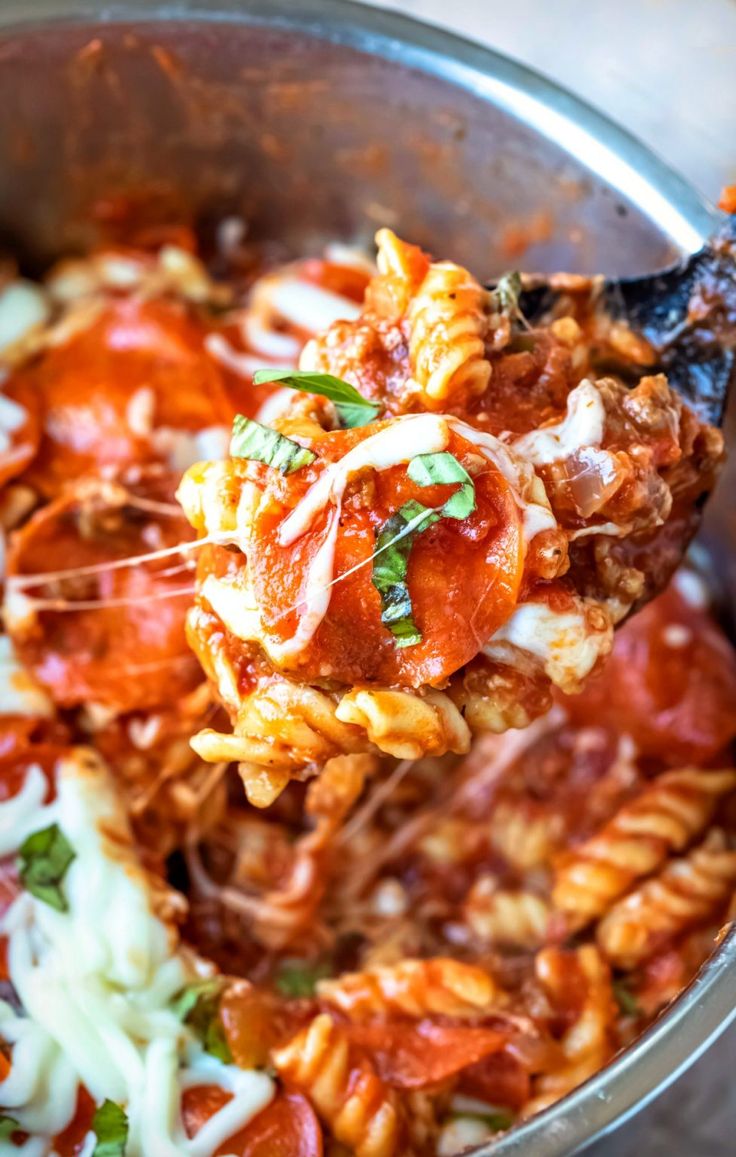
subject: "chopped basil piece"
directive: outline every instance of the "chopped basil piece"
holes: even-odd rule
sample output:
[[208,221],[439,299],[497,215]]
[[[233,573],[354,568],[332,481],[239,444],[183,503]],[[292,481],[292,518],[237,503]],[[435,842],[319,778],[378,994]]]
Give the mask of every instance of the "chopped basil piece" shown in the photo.
[[232,1055],[226,1037],[220,1014],[220,1005],[227,982],[220,976],[195,982],[185,988],[175,1000],[172,1007],[176,1015],[192,1029],[201,1042],[206,1052],[226,1063],[232,1062]]
[[68,903],[61,886],[67,870],[75,857],[74,851],[57,824],[53,824],[47,828],[30,834],[20,847],[18,865],[20,878],[25,888],[33,895],[58,911],[65,913],[68,909]]
[[492,1113],[487,1115],[483,1114],[482,1118],[490,1130],[494,1132],[504,1131],[510,1129],[513,1123],[513,1118],[509,1113],[500,1112]]
[[281,471],[284,475],[288,475],[314,461],[316,456],[312,451],[272,429],[242,415],[237,415],[234,420],[230,448],[231,456],[262,462]]
[[519,300],[522,289],[522,280],[519,272],[514,271],[503,274],[496,283],[495,287],[491,292],[494,306],[497,312],[514,319],[520,317]]
[[416,536],[444,518],[465,519],[475,510],[475,486],[467,472],[451,453],[422,454],[411,460],[408,467],[409,477],[420,486],[460,483],[459,489],[439,508],[431,508],[413,500],[406,503],[382,525],[376,536],[372,580],[381,597],[382,612],[381,621],[391,632],[399,648],[421,643],[422,636],[413,620],[413,609],[407,582],[409,556]]
[[299,391],[322,396],[333,402],[342,425],[348,428],[360,427],[374,420],[381,406],[364,399],[357,389],[350,384],[330,374],[280,369],[264,369],[256,371],[253,379],[255,384],[278,382],[283,386]]
[[331,970],[325,962],[309,962],[297,959],[284,959],[280,963],[275,980],[275,987],[284,996],[294,998],[308,998],[314,995],[317,982],[331,974]]
[[97,1141],[91,1157],[124,1157],[126,1150],[129,1127],[126,1114],[122,1108],[110,1100],[105,1100],[101,1106],[95,1111],[92,1121],[92,1129]]
[[614,996],[622,1014],[629,1016],[638,1016],[642,1013],[635,995],[631,991],[626,980],[622,979],[618,979],[613,981],[612,987]]
[[7,1115],[0,1114],[0,1140],[8,1140],[12,1134],[20,1129],[19,1121]]
[[391,631],[399,648],[420,643],[422,637],[412,618],[412,603],[406,580],[409,556],[416,535],[440,520],[440,514],[416,501],[408,501],[379,528],[376,538],[372,578],[373,584],[380,594],[382,608],[381,621]]
[[454,456],[447,452],[418,455],[408,464],[408,476],[421,487],[461,483],[460,487],[445,503],[439,510],[439,517],[448,517],[464,521],[475,509],[475,489],[471,477]]

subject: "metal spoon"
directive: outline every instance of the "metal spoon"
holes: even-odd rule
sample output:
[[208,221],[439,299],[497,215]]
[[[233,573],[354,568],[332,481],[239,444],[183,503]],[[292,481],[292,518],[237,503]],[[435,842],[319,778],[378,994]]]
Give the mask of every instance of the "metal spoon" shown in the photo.
[[[644,336],[655,350],[658,362],[656,368],[667,374],[670,383],[704,420],[717,425],[722,425],[729,387],[736,375],[736,217],[727,217],[702,249],[667,269],[655,274],[604,281],[599,301],[612,318],[625,320],[633,330]],[[555,288],[542,276],[524,277],[519,304],[521,311],[530,323],[537,323],[554,310],[555,303],[565,290]]]

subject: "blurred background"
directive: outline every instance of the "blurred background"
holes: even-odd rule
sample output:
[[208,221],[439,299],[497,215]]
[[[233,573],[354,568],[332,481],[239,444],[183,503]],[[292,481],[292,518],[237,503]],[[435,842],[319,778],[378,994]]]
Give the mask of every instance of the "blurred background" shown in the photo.
[[[378,0],[378,4],[447,28],[485,44],[539,70],[620,122],[687,178],[709,200],[716,201],[724,184],[736,184],[736,0],[603,0],[403,0],[393,3]],[[732,1029],[690,1072],[620,1132],[586,1150],[591,1157],[734,1157],[736,1153],[736,1097],[732,1088],[736,1074],[736,1029]]]
[[615,0],[483,0],[378,0],[377,6],[390,8],[447,28],[485,44],[543,72],[619,121],[691,181],[708,199],[716,201],[722,185],[736,183],[736,0]]

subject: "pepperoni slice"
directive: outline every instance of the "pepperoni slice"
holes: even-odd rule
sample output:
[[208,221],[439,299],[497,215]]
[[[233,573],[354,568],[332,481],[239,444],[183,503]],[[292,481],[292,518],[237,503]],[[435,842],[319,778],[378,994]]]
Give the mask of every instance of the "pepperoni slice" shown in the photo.
[[217,424],[229,424],[233,414],[223,386],[221,371],[203,346],[206,328],[186,306],[175,301],[121,298],[109,302],[93,322],[59,346],[48,349],[39,360],[17,374],[8,391],[11,396],[37,394],[43,409],[43,435],[39,454],[30,474],[31,481],[48,496],[56,495],[63,484],[85,472],[112,465],[118,466],[164,458],[167,452],[156,443],[155,430],[164,427],[193,433]]
[[366,470],[348,482],[339,517],[328,609],[312,638],[301,651],[280,662],[278,646],[294,637],[309,587],[308,574],[337,514],[334,504],[328,504],[305,533],[286,547],[279,540],[280,525],[327,463],[336,460],[377,429],[373,426],[328,434],[316,445],[319,461],[285,477],[269,470],[267,500],[260,504],[247,554],[255,593],[275,664],[297,669],[306,678],[332,677],[348,684],[375,680],[402,685],[439,684],[477,654],[483,644],[510,614],[516,602],[522,574],[523,554],[520,514],[509,485],[497,469],[487,461],[478,473],[478,452],[467,440],[451,431],[448,449],[462,465],[474,472],[476,510],[464,520],[445,518],[415,537],[409,557],[407,581],[421,642],[401,648],[381,619],[381,599],[372,582],[372,561],[377,530],[410,499],[432,507],[440,507],[458,487],[447,485],[420,487],[409,478],[405,464],[380,471]]
[[[233,1154],[237,1157],[322,1157],[323,1145],[321,1128],[309,1103],[301,1094],[282,1088],[272,1102],[245,1127],[218,1149],[215,1156]],[[194,1136],[210,1117],[230,1099],[230,1095],[217,1087],[199,1086],[185,1091],[182,1101],[183,1120],[188,1136]]]
[[[20,659],[61,707],[75,706],[91,700],[121,711],[141,710],[170,702],[190,690],[201,680],[198,665],[187,647],[183,621],[193,593],[186,552],[120,566],[118,562],[186,543],[193,535],[172,499],[174,480],[155,467],[137,481],[125,485],[90,479],[38,512],[15,536],[8,557],[9,592],[8,627]],[[24,579],[36,575],[40,580],[29,585]]]
[[420,1089],[437,1083],[455,1075],[467,1067],[503,1049],[512,1035],[508,1029],[482,1026],[441,1024],[426,1020],[415,1024],[399,1023],[355,1025],[350,1026],[351,1039],[369,1054],[381,1078],[389,1084],[400,1089]]
[[75,1114],[71,1121],[62,1134],[58,1135],[54,1143],[54,1152],[60,1157],[78,1157],[84,1151],[86,1138],[92,1126],[92,1120],[96,1107],[93,1099],[84,1087],[80,1086],[77,1097],[77,1104]]
[[565,705],[576,722],[583,726],[593,719],[617,733],[624,731],[632,736],[641,754],[658,758],[675,767],[687,761],[698,763],[713,758],[736,737],[736,657],[732,648],[706,610],[687,603],[674,586],[636,614],[618,633],[614,650],[602,672],[580,696],[566,697]]

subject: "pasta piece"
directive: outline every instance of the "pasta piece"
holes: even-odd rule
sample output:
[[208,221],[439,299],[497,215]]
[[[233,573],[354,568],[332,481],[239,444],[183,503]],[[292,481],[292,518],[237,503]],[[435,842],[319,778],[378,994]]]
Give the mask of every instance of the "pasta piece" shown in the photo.
[[376,262],[379,274],[369,285],[366,292],[366,306],[370,311],[379,315],[398,318],[406,314],[412,299],[427,275],[430,265],[428,256],[418,247],[402,240],[391,229],[383,228],[376,233],[375,240],[377,248]]
[[564,833],[564,816],[530,799],[523,798],[515,799],[500,799],[490,818],[490,841],[494,850],[501,853],[510,866],[520,871],[525,871],[544,865],[558,849]]
[[321,981],[316,988],[320,999],[338,1008],[352,1019],[361,1020],[376,1016],[398,1014],[418,1018],[428,1015],[444,1015],[459,1018],[476,1017],[497,1008],[504,1000],[504,994],[484,969],[447,958],[438,958],[424,960],[405,960],[394,966],[377,967],[363,972],[342,975],[339,979]]
[[534,719],[550,707],[552,701],[550,688],[537,672],[529,673],[515,670],[511,667],[490,660],[482,655],[471,661],[450,683],[449,693],[473,734],[488,732],[499,734],[512,728],[521,729],[528,727]]
[[496,947],[535,949],[543,944],[547,934],[551,911],[550,903],[541,896],[527,889],[503,889],[498,887],[497,879],[490,875],[483,875],[474,884],[465,900],[463,911],[464,919],[475,937],[481,942]]
[[488,314],[488,294],[466,270],[448,261],[442,261],[431,265],[408,309],[407,320],[410,330],[409,348],[412,377],[422,390],[426,404],[431,407],[450,402],[454,404],[480,396],[487,389],[491,376],[491,365],[485,355],[485,338],[489,327]]
[[420,249],[399,239],[391,230],[383,228],[376,235],[379,276],[370,287],[366,296],[366,308],[380,317],[404,319],[409,333],[409,373],[415,386],[421,390],[424,404],[433,409],[449,400],[455,404],[478,396],[486,391],[491,375],[491,366],[485,355],[485,339],[489,329],[490,296],[467,270],[448,261],[430,263]]
[[[207,674],[216,681],[221,697],[235,717],[232,735],[205,728],[191,739],[195,751],[207,762],[238,761],[250,802],[265,807],[282,791],[294,771],[310,763],[320,763],[340,753],[368,752],[375,747],[399,758],[415,759],[424,756],[467,751],[470,744],[470,731],[451,700],[441,692],[429,690],[423,695],[404,690],[358,689],[337,700],[334,694],[278,676],[261,681],[248,695],[240,695],[236,673],[222,640],[215,635],[206,635],[206,646],[196,645],[197,653],[205,652]],[[204,613],[196,607],[189,615],[190,633],[202,640]]]
[[714,829],[701,845],[685,856],[670,861],[658,875],[645,883],[614,906],[599,925],[597,935],[599,946],[609,960],[617,967],[634,968],[656,952],[666,942],[714,917],[724,908],[736,885],[736,852],[728,847],[722,833]]
[[451,699],[442,692],[427,689],[422,696],[408,690],[374,689],[355,689],[342,697],[335,712],[338,720],[364,729],[370,741],[382,750],[400,759],[417,759],[426,755],[442,755],[449,751],[460,754],[468,751],[470,746],[470,732],[465,721]]
[[249,801],[258,807],[268,806],[280,793],[289,781],[291,771],[312,762],[322,763],[341,752],[356,753],[370,746],[358,729],[337,719],[335,698],[323,691],[277,677],[259,685],[249,694],[238,699],[233,734],[225,734],[206,728],[192,738],[192,745],[201,758],[209,762],[238,761]]
[[553,1005],[564,1003],[576,979],[584,985],[584,996],[577,1017],[561,1038],[562,1063],[537,1078],[534,1095],[524,1108],[523,1115],[529,1117],[560,1098],[586,1080],[606,1064],[615,1051],[614,1031],[617,1012],[608,966],[595,945],[586,944],[571,953],[555,948],[544,948],[536,958],[536,974]]
[[687,768],[659,775],[632,802],[627,804],[597,833],[577,848],[561,857],[557,866],[553,897],[555,906],[565,913],[571,926],[577,928],[600,916],[639,879],[657,870],[671,852],[682,850],[704,830],[720,798],[736,788],[736,772],[730,770],[716,771]]
[[320,1014],[285,1045],[271,1053],[274,1066],[285,1081],[308,1097],[318,1114],[331,1130],[335,1138],[358,1157],[392,1157],[401,1152],[401,1123],[396,1096],[379,1078],[369,1060],[351,1048],[344,1032],[327,1014]]

